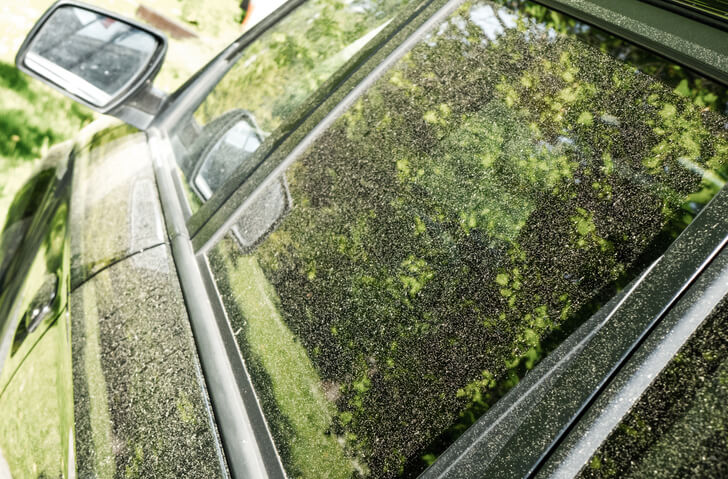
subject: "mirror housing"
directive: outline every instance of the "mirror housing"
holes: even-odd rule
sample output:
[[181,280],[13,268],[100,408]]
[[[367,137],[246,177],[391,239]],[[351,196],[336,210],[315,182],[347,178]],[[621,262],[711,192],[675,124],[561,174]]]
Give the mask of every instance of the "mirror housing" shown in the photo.
[[165,95],[150,85],[161,67],[167,48],[167,41],[164,35],[146,26],[113,13],[72,0],[61,0],[53,4],[36,23],[21,46],[16,57],[16,66],[22,71],[38,79],[76,101],[98,112],[111,115],[144,130],[162,105]]

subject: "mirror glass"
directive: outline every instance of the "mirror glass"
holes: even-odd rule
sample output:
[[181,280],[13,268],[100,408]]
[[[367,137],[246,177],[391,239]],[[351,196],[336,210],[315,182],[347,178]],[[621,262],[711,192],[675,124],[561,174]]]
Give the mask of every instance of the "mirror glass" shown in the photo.
[[232,126],[204,155],[197,171],[193,174],[195,186],[203,200],[207,200],[230,176],[234,171],[254,153],[263,141],[262,134],[250,117],[243,117]]
[[86,9],[73,6],[62,6],[55,10],[37,33],[24,59],[26,67],[97,107],[108,105],[121,91],[125,89],[148,64],[159,44],[159,40],[149,33],[119,20]]

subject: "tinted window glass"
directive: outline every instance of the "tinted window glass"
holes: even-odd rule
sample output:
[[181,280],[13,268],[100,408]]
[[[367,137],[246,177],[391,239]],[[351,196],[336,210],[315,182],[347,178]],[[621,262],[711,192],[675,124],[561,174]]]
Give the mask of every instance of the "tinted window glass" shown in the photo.
[[246,145],[244,154],[237,153],[221,156],[207,168],[197,169],[192,174],[184,169],[194,169],[194,162],[204,162],[205,158],[193,146],[191,157],[186,160],[183,170],[193,183],[204,182],[210,186],[210,193],[214,192],[228,174],[246,161],[269,133],[277,129],[324,82],[372,39],[411,0],[310,0],[270,29],[246,49],[233,67],[194,113],[195,120],[205,126],[200,137],[201,142],[209,141],[207,132],[220,128],[214,120],[234,111],[246,110],[256,129],[257,142]]
[[498,391],[512,384],[544,355],[544,343],[560,328],[580,324],[661,253],[725,182],[728,147],[727,119],[583,41],[590,28],[576,25],[577,34],[563,33],[531,15],[560,19],[542,7],[511,2],[516,11],[485,1],[463,2],[446,21],[429,32],[338,119],[283,175],[289,187],[291,205],[274,230],[254,250],[243,250],[234,236],[227,236],[209,256],[235,333],[249,367],[290,475],[306,477],[395,476],[454,424],[486,409]]
[[720,19],[728,23],[728,1],[724,0],[665,0],[666,2],[685,7]]

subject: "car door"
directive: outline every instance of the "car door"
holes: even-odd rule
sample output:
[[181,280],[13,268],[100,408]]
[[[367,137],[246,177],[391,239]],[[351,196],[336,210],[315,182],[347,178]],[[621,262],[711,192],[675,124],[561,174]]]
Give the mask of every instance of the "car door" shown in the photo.
[[[546,387],[531,370],[580,324],[589,342],[605,322],[610,326],[589,351],[599,366],[580,353],[583,383],[549,391],[563,403],[510,394],[503,404],[513,422],[503,424],[503,435],[480,435],[476,427],[460,449],[481,455],[476,442],[511,441],[487,458],[505,475],[515,461],[524,475],[590,394],[598,392],[602,378],[616,362],[720,244],[726,168],[720,104],[688,100],[677,86],[694,82],[693,73],[666,79],[680,69],[603,31],[527,2],[455,2],[430,13],[433,21],[416,33],[417,47],[396,36],[405,46],[371,66],[371,78],[355,77],[338,90],[331,86],[324,108],[300,119],[300,128],[252,170],[239,167],[206,203],[193,207],[187,226],[201,269],[209,268],[208,294],[220,296],[227,328],[243,357],[285,468],[293,475],[368,475],[386,477],[419,473],[467,428],[491,420],[476,421],[524,377]],[[262,200],[280,180],[290,185],[290,198],[281,220],[254,245],[243,245],[233,230],[243,219],[270,214],[280,202]],[[477,459],[453,468],[446,458],[429,473],[435,476],[444,470],[467,477]],[[510,436],[521,420],[543,436]],[[582,349],[575,335],[561,351],[568,359]],[[686,137],[695,135],[701,145],[690,151]],[[222,91],[201,108],[219,106]],[[624,311],[618,320],[607,321],[618,306]],[[697,215],[715,195],[709,214]],[[716,235],[700,235],[707,228],[716,228]],[[716,168],[709,174],[702,161]]]
[[0,423],[0,456],[9,473],[16,477],[71,477],[74,472],[73,423],[73,405],[71,368],[70,331],[68,313],[69,275],[70,263],[68,233],[69,191],[71,172],[68,159],[70,144],[66,143],[53,148],[37,172],[20,191],[12,204],[3,232],[3,265],[0,304],[1,331],[0,340],[0,409],[4,418]]

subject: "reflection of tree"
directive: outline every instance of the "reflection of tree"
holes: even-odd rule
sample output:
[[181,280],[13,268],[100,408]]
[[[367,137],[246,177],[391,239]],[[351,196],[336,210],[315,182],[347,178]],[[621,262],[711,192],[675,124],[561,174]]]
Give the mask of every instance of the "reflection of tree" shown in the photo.
[[4,290],[7,284],[13,278],[6,277],[9,268],[28,231],[33,217],[37,212],[47,191],[55,176],[55,171],[51,168],[42,168],[30,178],[16,194],[8,210],[0,238],[0,290]]
[[203,124],[233,108],[243,108],[250,111],[264,130],[272,131],[353,54],[347,47],[367,33],[387,21],[406,4],[409,0],[357,0],[350,2],[335,0],[312,0],[303,5],[249,47],[195,114]]
[[637,66],[640,70],[659,79],[666,84],[674,88],[677,93],[693,100],[696,105],[709,108],[714,111],[728,113],[728,91],[722,86],[704,78],[690,70],[667,61],[661,57],[601,30],[577,21],[569,16],[556,12],[537,4],[521,0],[501,0],[498,2],[508,6],[521,8],[538,21],[546,24],[551,28],[562,33],[572,35],[590,44],[609,55]]
[[[300,338],[324,382],[338,386],[338,416],[332,429],[376,476],[392,477],[446,429],[447,444],[541,359],[559,328],[573,329],[660,253],[722,185],[728,163],[728,139],[721,125],[724,120],[659,83],[574,38],[588,36],[585,29],[527,3],[517,16],[486,3],[466,3],[377,82],[287,173],[295,208],[255,253],[266,275],[279,294],[281,317]],[[306,54],[280,43],[277,57],[306,64]],[[533,23],[522,14],[533,10],[548,22]]]

